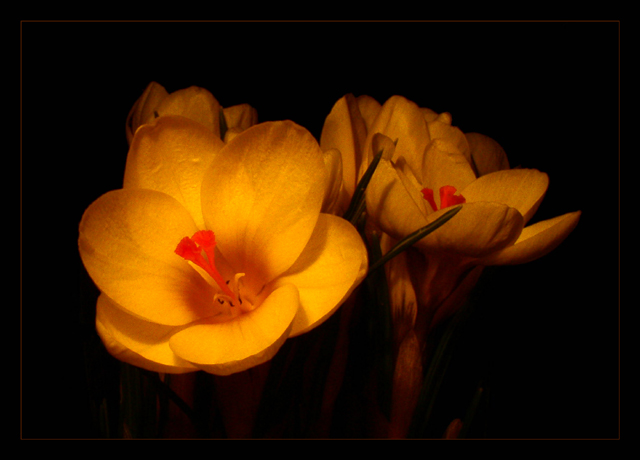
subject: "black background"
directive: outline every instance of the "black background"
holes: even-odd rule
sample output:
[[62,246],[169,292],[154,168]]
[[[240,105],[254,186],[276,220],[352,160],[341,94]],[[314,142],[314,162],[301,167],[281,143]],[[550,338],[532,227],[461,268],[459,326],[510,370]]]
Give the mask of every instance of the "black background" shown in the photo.
[[[95,340],[92,314],[97,294],[80,261],[77,249],[77,226],[85,208],[101,194],[121,186],[126,154],[125,121],[128,111],[150,81],[156,81],[172,91],[194,85],[209,89],[224,107],[246,102],[257,108],[260,121],[292,119],[319,137],[324,118],[344,93],[367,94],[382,102],[396,93],[434,110],[451,112],[454,123],[466,132],[476,131],[494,137],[505,149],[513,166],[537,168],[550,174],[550,186],[535,221],[577,210],[584,212],[577,228],[556,251],[527,265],[499,268],[487,282],[475,325],[460,349],[459,369],[474,369],[482,353],[483,375],[491,389],[483,436],[491,438],[619,438],[620,176],[619,136],[619,22],[339,22],[324,23],[146,22],[25,22],[21,24],[21,215],[21,361],[21,438],[73,438],[98,436],[90,419],[88,399],[95,395],[84,374],[85,345]],[[109,379],[107,359],[102,378]]]

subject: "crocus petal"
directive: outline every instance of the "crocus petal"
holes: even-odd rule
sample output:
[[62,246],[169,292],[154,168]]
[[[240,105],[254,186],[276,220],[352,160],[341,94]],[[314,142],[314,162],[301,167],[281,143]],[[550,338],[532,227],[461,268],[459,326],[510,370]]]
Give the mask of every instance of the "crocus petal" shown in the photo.
[[384,103],[370,129],[364,149],[362,164],[360,168],[360,176],[364,173],[376,152],[372,151],[371,145],[373,136],[377,133],[384,134],[397,144],[393,160],[395,161],[398,157],[403,156],[413,171],[418,174],[421,170],[423,153],[430,140],[427,123],[419,107],[414,103],[401,96],[393,96]]
[[146,88],[143,93],[134,104],[127,117],[126,124],[126,135],[129,145],[133,138],[134,134],[138,127],[149,122],[155,118],[154,111],[161,101],[169,95],[163,86],[155,82],[151,82]]
[[[475,202],[462,205],[462,209],[452,218],[442,226],[414,244],[416,247],[428,253],[449,253],[467,257],[481,257],[511,245],[516,241],[523,228],[523,217],[516,209],[500,203],[492,202]],[[448,209],[443,209],[429,215],[428,221],[432,222],[441,216]]]
[[322,212],[338,215],[342,215],[346,210],[349,204],[350,199],[345,189],[343,180],[341,155],[339,151],[335,149],[330,149],[325,151],[323,156],[327,175],[327,186],[324,197],[322,208]]
[[367,134],[365,122],[360,113],[356,98],[351,94],[347,94],[337,101],[324,122],[320,139],[321,150],[336,149],[342,154],[342,169],[345,189],[349,197],[353,196],[354,191],[357,181],[357,177],[362,157],[362,151]]
[[307,245],[294,265],[275,281],[277,285],[292,284],[296,286],[300,294],[300,308],[294,320],[291,336],[302,334],[322,323],[336,310],[361,281],[366,273],[367,261],[367,252],[363,242],[355,228],[348,222],[340,217],[327,214],[321,214],[315,229]]
[[378,114],[381,109],[381,104],[377,100],[370,96],[366,95],[361,95],[356,98],[360,113],[364,120],[367,131],[368,132]]
[[508,247],[481,260],[482,265],[501,265],[527,263],[545,255],[554,249],[571,233],[578,223],[581,213],[577,211],[539,222],[524,228],[520,236],[513,246]]
[[215,232],[220,251],[233,266],[236,272],[246,273],[245,281],[254,288],[259,288],[289,268],[301,253],[314,229],[324,197],[326,178],[323,155],[316,141],[307,130],[289,121],[258,124],[242,132],[224,147],[205,175],[202,187],[203,216],[207,227]]
[[96,308],[96,329],[106,348],[114,356],[120,360],[154,372],[179,373],[192,372],[199,369],[175,355],[169,346],[169,338],[180,328],[152,323],[133,316],[123,310],[103,293],[99,296]]
[[434,121],[438,118],[439,114],[431,109],[423,107],[420,108],[420,109],[428,124],[429,123]]
[[193,216],[199,228],[204,228],[200,196],[202,180],[205,172],[224,143],[208,129],[193,120],[178,116],[163,116],[150,123],[139,128],[132,142],[127,158],[123,188],[144,188],[163,192],[177,199]]
[[299,307],[299,298],[297,289],[292,285],[284,285],[272,291],[253,311],[241,315],[230,321],[219,323],[206,323],[196,324],[183,330],[172,336],[169,342],[171,348],[177,355],[209,373],[226,375],[241,371],[265,362],[272,358],[289,335],[293,319]]
[[[477,179],[465,156],[449,143],[439,139],[434,139],[427,148],[424,153],[422,168],[422,185],[438,192],[442,186],[454,186],[459,192]],[[436,204],[441,207],[439,195],[436,199]]]
[[452,116],[447,112],[439,114],[437,118],[430,122],[428,122],[428,128],[431,139],[438,139],[449,144],[458,152],[468,157],[470,148],[467,139],[464,134],[458,127],[452,126]]
[[428,224],[423,204],[418,200],[422,200],[419,190],[412,191],[408,189],[412,187],[410,180],[403,181],[391,161],[382,158],[368,185],[366,193],[366,201],[367,211],[371,219],[382,230],[397,239],[402,239],[414,231]]
[[79,251],[87,271],[99,289],[132,314],[156,323],[167,325],[182,325],[210,315],[211,301],[214,293],[210,285],[182,259],[173,252],[182,238],[193,234],[197,229],[195,222],[188,212],[177,200],[161,192],[143,189],[121,189],[104,194],[89,206],[83,215],[79,228]]
[[258,122],[258,117],[257,110],[248,104],[240,104],[223,108],[223,113],[227,129],[234,129],[238,131],[242,131],[254,125]]
[[485,135],[477,133],[466,133],[466,137],[470,147],[468,159],[471,165],[473,166],[478,177],[485,175],[489,173],[510,168],[506,153],[499,143]]
[[468,202],[481,201],[493,201],[505,204],[518,210],[522,215],[526,224],[535,213],[543,199],[549,183],[548,175],[534,169],[512,169],[493,172],[482,176],[460,191]]
[[178,90],[170,94],[159,103],[155,110],[158,116],[171,115],[177,115],[189,118],[203,125],[214,133],[215,136],[220,137],[220,118],[221,106],[212,94],[207,90],[203,88],[194,86],[187,88]]

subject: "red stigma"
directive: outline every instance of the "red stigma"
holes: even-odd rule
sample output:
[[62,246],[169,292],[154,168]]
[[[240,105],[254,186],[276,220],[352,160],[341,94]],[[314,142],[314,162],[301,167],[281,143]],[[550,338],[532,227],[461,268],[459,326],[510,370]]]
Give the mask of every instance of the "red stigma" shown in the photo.
[[[174,252],[184,259],[192,262],[207,272],[214,280],[219,287],[232,301],[232,306],[238,302],[236,297],[222,277],[215,266],[215,253],[214,251],[216,244],[214,232],[210,230],[202,230],[195,233],[191,238],[185,237],[179,242]],[[203,256],[203,251],[206,256]]]
[[[461,195],[455,195],[457,189],[453,186],[447,185],[440,188],[440,209],[441,209],[460,204],[466,203],[466,199]],[[427,200],[434,211],[439,210],[435,202],[433,190],[428,188],[421,189],[421,191],[425,200]]]

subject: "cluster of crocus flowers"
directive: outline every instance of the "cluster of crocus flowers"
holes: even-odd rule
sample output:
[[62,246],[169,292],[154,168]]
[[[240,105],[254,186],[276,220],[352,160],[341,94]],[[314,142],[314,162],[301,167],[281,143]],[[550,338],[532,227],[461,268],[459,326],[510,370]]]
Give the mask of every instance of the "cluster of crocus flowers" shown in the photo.
[[342,155],[345,202],[377,152],[384,152],[367,188],[366,209],[369,226],[381,235],[382,251],[387,251],[398,241],[435,221],[454,206],[460,206],[459,212],[443,226],[415,243],[412,248],[385,264],[393,313],[396,363],[394,402],[391,431],[401,436],[406,433],[421,380],[425,344],[430,330],[460,307],[485,266],[526,263],[548,253],[567,237],[577,224],[581,212],[572,212],[527,226],[541,202],[548,187],[548,175],[535,169],[510,169],[506,154],[497,141],[477,133],[464,133],[452,124],[451,115],[420,107],[404,97],[394,96],[381,105],[368,96],[346,95],[335,104],[325,123],[321,139],[322,148],[336,148]]
[[[298,336],[322,324],[347,300],[362,281],[385,261],[382,279],[390,308],[393,364],[387,435],[400,438],[408,433],[429,359],[426,345],[434,328],[460,308],[485,266],[526,263],[552,251],[577,226],[580,211],[529,224],[548,188],[548,175],[535,169],[511,169],[505,151],[490,137],[457,129],[448,113],[438,113],[395,95],[382,104],[368,96],[346,95],[337,101],[326,119],[318,142],[308,130],[288,120],[258,123],[256,110],[246,103],[225,108],[204,88],[192,87],[170,93],[157,83],[151,83],[133,106],[125,123],[129,146],[122,188],[102,195],[85,210],[79,229],[79,249],[84,266],[100,291],[96,311],[96,329],[108,351],[122,361],[159,373],[187,373],[201,370],[218,375],[235,374],[270,360],[288,338]],[[427,228],[430,232],[413,242],[415,231]]]
[[[122,189],[107,192],[90,205],[83,215],[79,229],[79,250],[86,269],[101,292],[97,303],[96,328],[108,351],[121,360],[156,372],[181,373],[203,370],[221,376],[241,371],[271,359],[286,339],[304,333],[325,321],[343,302],[366,275],[367,255],[362,239],[350,223],[337,216],[321,212],[325,198],[331,191],[324,155],[317,142],[307,130],[290,121],[268,122],[248,126],[226,122],[226,114],[203,89],[191,89],[174,100],[153,85],[135,106],[127,126],[132,130]],[[235,130],[231,139],[215,128],[224,125]],[[225,124],[215,117],[225,116]]]

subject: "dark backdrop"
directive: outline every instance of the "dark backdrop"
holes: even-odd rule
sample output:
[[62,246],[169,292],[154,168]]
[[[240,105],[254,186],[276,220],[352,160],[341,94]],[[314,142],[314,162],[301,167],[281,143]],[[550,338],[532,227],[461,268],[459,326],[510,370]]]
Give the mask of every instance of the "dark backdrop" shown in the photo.
[[92,313],[97,293],[80,262],[77,250],[77,226],[84,209],[102,193],[121,186],[126,153],[125,118],[132,104],[153,79],[172,91],[192,85],[208,88],[224,106],[247,102],[256,107],[261,121],[291,118],[319,137],[323,121],[336,100],[346,93],[368,94],[382,102],[396,93],[439,112],[448,111],[461,130],[485,133],[502,143],[513,165],[537,168],[550,174],[550,188],[535,220],[577,210],[584,212],[576,230],[554,253],[529,264],[498,269],[487,282],[476,320],[458,354],[455,369],[473,381],[480,361],[480,373],[491,389],[482,435],[494,438],[616,438],[619,434],[619,269],[620,263],[619,124],[619,22],[468,23],[428,22],[408,23],[93,23],[26,22],[21,24],[21,254],[21,394],[21,434],[22,438],[95,437],[88,402],[97,392],[84,373],[85,358],[106,362],[101,374],[89,376],[91,381],[109,382],[110,361],[98,353],[86,355],[86,344],[95,344]]

